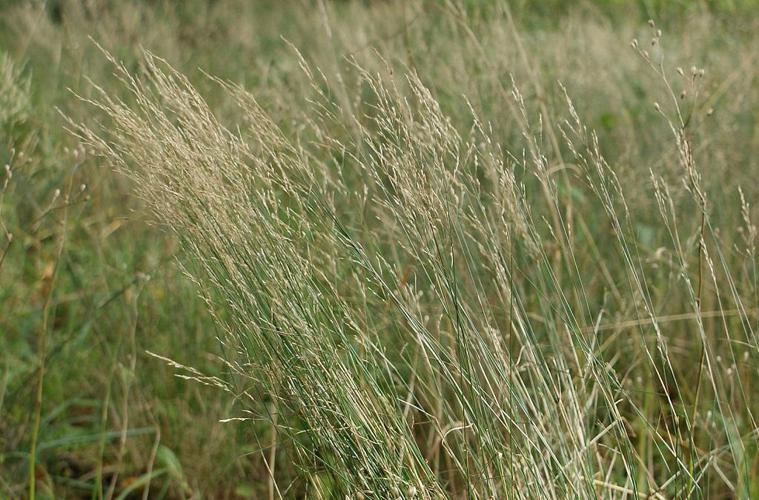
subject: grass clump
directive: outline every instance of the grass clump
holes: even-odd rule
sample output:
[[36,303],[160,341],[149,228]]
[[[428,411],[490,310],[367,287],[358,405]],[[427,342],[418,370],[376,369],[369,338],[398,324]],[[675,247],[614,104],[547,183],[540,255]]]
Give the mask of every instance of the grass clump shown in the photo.
[[[372,72],[355,59],[335,85],[298,55],[310,93],[297,130],[288,133],[243,87],[218,82],[237,106],[241,123],[233,128],[220,122],[186,77],[147,53],[141,79],[113,60],[135,103],[130,105],[102,91],[91,102],[110,118],[108,129],[77,128],[80,138],[134,178],[134,184],[162,222],[180,237],[191,258],[189,273],[197,278],[212,305],[220,310],[231,380],[216,383],[249,400],[249,419],[267,418],[258,404],[265,399],[277,432],[271,446],[287,436],[293,458],[316,490],[332,495],[435,498],[443,496],[497,497],[700,496],[718,477],[745,496],[752,481],[745,454],[753,441],[753,406],[737,364],[751,359],[754,334],[753,298],[732,285],[740,278],[712,222],[708,195],[695,160],[688,122],[708,113],[681,105],[662,63],[639,49],[673,99],[671,112],[652,102],[671,130],[677,186],[651,168],[649,189],[632,194],[658,207],[657,253],[667,256],[673,275],[666,284],[685,307],[680,313],[697,355],[696,371],[675,359],[675,332],[663,321],[651,282],[656,272],[645,262],[628,189],[602,151],[599,136],[584,124],[570,99],[566,99],[567,118],[557,125],[540,124],[515,82],[503,89],[522,135],[522,151],[506,147],[470,103],[469,129],[460,130],[413,68]],[[605,319],[612,312],[633,314],[632,328],[621,328]],[[718,321],[708,326],[702,313],[708,292]],[[727,370],[718,368],[717,351],[733,363]],[[697,69],[688,77],[694,89],[703,72]],[[631,386],[631,373],[643,373],[647,379]],[[581,254],[588,245],[597,249],[595,259]],[[283,494],[272,470],[272,491]],[[731,462],[729,476],[716,463]],[[610,234],[596,233],[603,220]],[[705,424],[717,414],[720,425]]]
[[[175,286],[186,299],[168,303],[137,266],[121,313],[126,321],[98,411],[94,473],[76,483],[96,495],[142,494],[224,496],[392,498],[651,498],[754,497],[758,456],[752,387],[757,375],[756,194],[753,184],[756,108],[755,34],[735,19],[734,38],[720,43],[724,19],[696,9],[678,24],[606,17],[589,5],[544,25],[501,3],[442,2],[313,4],[290,26],[277,8],[255,10],[266,51],[241,35],[250,12],[238,16],[232,1],[205,6],[203,18],[181,15],[164,21],[146,6],[142,18],[159,33],[212,33],[252,57],[249,73],[208,51],[195,48],[208,73],[181,57],[185,37],[157,36],[155,48],[143,51],[101,36],[105,55],[83,57],[97,68],[92,85],[77,77],[65,113],[81,159],[62,193],[67,208],[77,200],[80,176],[113,176],[108,193],[138,193],[134,215],[147,208],[164,232],[138,225],[128,234],[161,239],[155,248],[128,247],[162,270],[169,291]],[[190,430],[181,408],[200,407],[222,424],[230,443],[248,442],[224,472],[229,488],[202,486],[202,477],[221,468],[196,465],[166,422]],[[70,248],[86,248],[77,211],[46,220],[54,234],[45,250],[53,266],[45,292],[53,305],[57,287],[74,287]],[[53,438],[44,397],[34,397],[27,459],[13,456],[7,470],[27,469],[28,491],[45,484]],[[78,325],[92,309],[71,306],[65,316],[45,298],[35,328],[36,394],[48,394],[49,341],[64,322]],[[192,386],[153,389],[140,370],[166,364]],[[128,423],[136,392],[146,409],[172,394],[174,402],[141,427]],[[174,241],[181,250],[181,274],[156,263],[174,256]],[[194,392],[202,383],[218,405],[211,411]],[[201,325],[191,350],[184,340],[194,320]],[[6,223],[16,231],[29,223],[16,215]],[[161,319],[162,336],[140,314]],[[116,166],[116,174],[96,170],[101,165]],[[86,7],[69,15],[87,20]],[[128,10],[122,28],[134,27]],[[205,308],[192,301],[199,290]],[[28,241],[45,239],[31,231]]]

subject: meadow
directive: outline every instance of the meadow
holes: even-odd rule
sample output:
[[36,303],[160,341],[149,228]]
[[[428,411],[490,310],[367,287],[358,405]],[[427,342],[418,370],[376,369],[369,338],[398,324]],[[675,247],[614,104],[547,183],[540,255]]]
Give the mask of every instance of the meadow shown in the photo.
[[759,498],[759,396],[759,276],[757,267],[759,146],[759,5],[753,0],[546,0],[271,1],[213,0],[111,2],[104,0],[0,1],[0,434],[0,498]]

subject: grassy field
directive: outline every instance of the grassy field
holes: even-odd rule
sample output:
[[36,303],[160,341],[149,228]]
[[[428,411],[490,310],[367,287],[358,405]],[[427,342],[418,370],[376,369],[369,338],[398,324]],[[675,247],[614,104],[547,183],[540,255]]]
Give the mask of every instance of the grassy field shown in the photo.
[[209,0],[123,2],[63,0],[0,3],[0,406],[0,498],[759,498],[759,396],[759,280],[756,251],[759,186],[759,5],[754,0],[665,1],[277,1]]

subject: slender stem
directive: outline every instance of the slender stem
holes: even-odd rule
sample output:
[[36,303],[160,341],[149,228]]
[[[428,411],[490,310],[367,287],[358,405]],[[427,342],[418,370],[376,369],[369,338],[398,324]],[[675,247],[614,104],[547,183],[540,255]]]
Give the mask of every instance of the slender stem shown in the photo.
[[61,224],[62,228],[59,245],[57,249],[52,272],[49,277],[43,309],[42,322],[37,339],[37,351],[39,366],[34,405],[32,431],[29,462],[29,499],[34,500],[36,496],[36,459],[41,417],[42,398],[44,389],[44,379],[46,366],[47,348],[47,332],[50,312],[52,293],[66,239],[66,230],[68,218],[68,203],[65,203]]

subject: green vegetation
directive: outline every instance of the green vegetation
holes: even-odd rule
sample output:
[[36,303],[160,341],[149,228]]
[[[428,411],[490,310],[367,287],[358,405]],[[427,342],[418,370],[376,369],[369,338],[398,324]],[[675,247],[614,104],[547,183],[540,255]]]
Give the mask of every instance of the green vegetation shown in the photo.
[[759,493],[759,455],[754,388],[759,380],[759,281],[756,250],[759,159],[759,21],[749,0],[549,2],[438,0],[367,2],[196,0],[181,3],[60,0],[56,2],[0,2],[0,284],[0,498],[755,498]]

